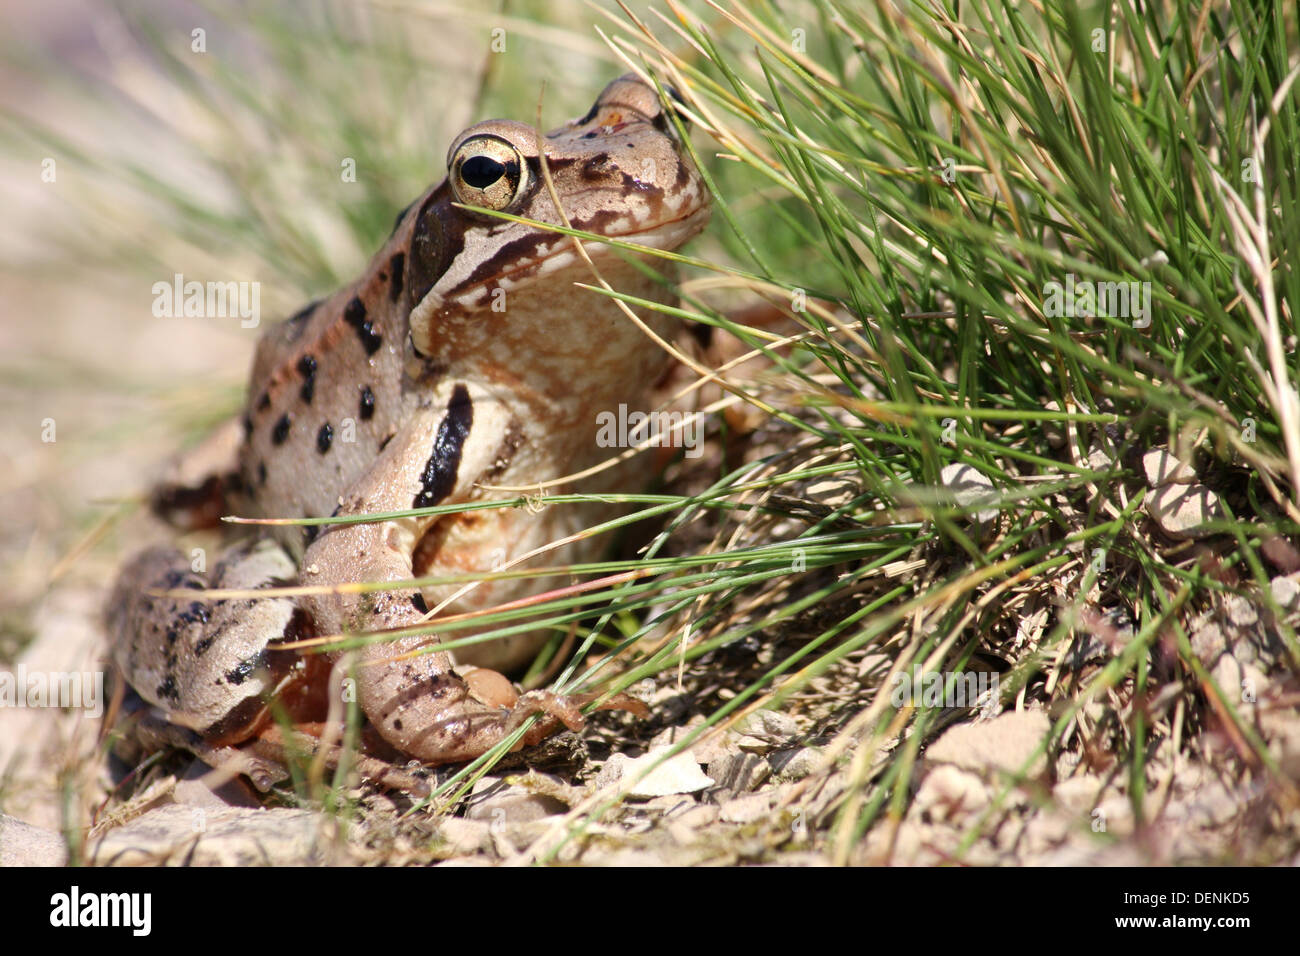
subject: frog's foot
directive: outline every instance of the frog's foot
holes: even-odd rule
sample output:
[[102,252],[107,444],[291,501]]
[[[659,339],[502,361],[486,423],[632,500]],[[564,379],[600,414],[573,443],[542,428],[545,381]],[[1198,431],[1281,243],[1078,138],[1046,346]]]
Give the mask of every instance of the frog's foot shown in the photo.
[[[236,747],[213,744],[194,732],[170,723],[159,709],[144,705],[128,717],[132,724],[114,749],[118,756],[130,763],[137,763],[150,753],[169,748],[189,752],[214,770],[204,781],[214,789],[239,776],[245,776],[263,793],[289,779],[290,760],[313,759],[321,754],[325,725],[318,723],[299,724],[287,732],[276,724],[267,725],[258,735]],[[332,771],[345,763],[366,779],[384,787],[426,797],[431,791],[428,779],[418,771],[412,772],[365,751],[372,748],[367,744],[361,752],[349,753],[344,761],[344,747],[324,744],[323,766]]]
[[[488,705],[509,709],[521,715],[518,722],[536,713],[550,716],[552,731],[562,724],[572,730],[580,730],[584,722],[580,709],[600,699],[602,695],[594,693],[559,695],[545,691],[533,691],[520,696],[506,677],[498,672],[487,668],[471,666],[459,666],[456,672],[465,682],[473,699]],[[650,715],[648,707],[640,700],[624,693],[612,695],[594,709],[599,710],[624,710],[646,720]]]
[[208,780],[209,785],[215,788],[227,781],[242,775],[247,777],[260,791],[265,792],[289,777],[284,761],[260,754],[247,747],[236,747],[212,745],[195,732],[169,722],[161,711],[152,707],[145,707],[132,717],[131,742],[141,748],[131,753],[119,749],[119,756],[128,759],[167,748],[183,750],[193,754],[219,774],[220,780]]
[[[296,724],[294,729],[287,732],[278,725],[270,725],[243,748],[258,758],[285,765],[294,757],[319,758],[325,768],[334,771],[342,765],[351,768],[363,779],[384,788],[403,791],[417,797],[428,796],[431,792],[430,781],[420,770],[411,771],[398,766],[383,757],[365,751],[373,749],[388,750],[376,734],[375,739],[382,746],[374,749],[373,742],[363,741],[361,751],[348,750],[336,743],[326,745],[322,739],[327,736],[328,727],[324,723]],[[337,730],[332,738],[338,740]]]
[[[537,744],[563,727],[576,732],[586,726],[581,708],[601,698],[598,694],[561,695],[546,691],[533,691],[517,696],[503,676],[481,668],[460,678],[450,674],[432,676],[421,690],[423,700],[440,700],[442,706],[426,721],[420,708],[407,708],[394,699],[379,714],[369,713],[381,735],[403,751],[431,765],[471,760],[494,748],[532,718],[539,718],[511,750]],[[646,704],[625,694],[617,694],[600,704],[596,709],[628,711],[642,718],[650,716]]]
[[[543,716],[525,735],[523,743],[531,747],[558,730],[561,724],[571,730],[580,731],[586,723],[580,709],[599,699],[601,695],[592,694],[559,695],[544,691],[533,691],[518,697],[510,711],[511,732],[534,714]],[[595,708],[599,710],[623,710],[644,719],[649,717],[650,711],[643,702],[626,694],[615,694]]]

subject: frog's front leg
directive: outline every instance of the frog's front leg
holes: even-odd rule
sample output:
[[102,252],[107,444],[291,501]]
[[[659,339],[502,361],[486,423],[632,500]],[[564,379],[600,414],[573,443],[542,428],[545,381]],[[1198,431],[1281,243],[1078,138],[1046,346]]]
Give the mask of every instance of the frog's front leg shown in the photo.
[[[508,682],[492,671],[477,671],[467,680],[456,674],[448,652],[432,649],[438,638],[420,634],[367,644],[361,651],[357,676],[358,702],[382,737],[404,752],[432,764],[470,759],[485,752],[519,727],[528,716],[540,713],[546,717],[527,733],[524,743],[536,743],[563,723],[573,729],[581,728],[580,700],[537,691],[517,697]],[[342,500],[338,515],[364,514],[459,503],[467,500],[476,482],[499,465],[512,427],[509,410],[484,392],[475,394],[462,382],[439,392],[440,398],[413,418],[389,441],[374,464]],[[396,582],[414,577],[413,554],[439,518],[427,517],[328,527],[311,545],[303,560],[301,581],[308,586],[332,586],[355,582]],[[421,624],[427,608],[420,592],[408,589],[307,596],[304,601],[319,633],[359,633],[409,628]],[[518,549],[518,540],[502,543]]]

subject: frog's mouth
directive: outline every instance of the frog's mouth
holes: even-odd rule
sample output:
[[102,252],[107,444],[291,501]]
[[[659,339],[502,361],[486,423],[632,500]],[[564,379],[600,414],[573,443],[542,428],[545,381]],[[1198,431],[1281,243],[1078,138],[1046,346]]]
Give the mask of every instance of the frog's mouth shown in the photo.
[[[498,289],[510,294],[538,279],[578,265],[585,267],[573,244],[573,237],[529,224],[527,232],[501,241],[496,251],[482,262],[467,276],[458,276],[454,263],[410,314],[412,329],[425,327],[435,313],[448,308],[475,310],[488,306]],[[619,253],[627,254],[635,251],[619,249],[605,240],[634,244],[648,249],[669,251],[678,248],[705,227],[711,215],[711,205],[702,202],[673,218],[642,229],[635,228],[607,235],[603,240],[582,240],[583,248],[596,265],[620,260]],[[594,221],[572,224],[576,230],[596,232],[605,223]],[[511,267],[496,266],[497,261],[514,263]]]

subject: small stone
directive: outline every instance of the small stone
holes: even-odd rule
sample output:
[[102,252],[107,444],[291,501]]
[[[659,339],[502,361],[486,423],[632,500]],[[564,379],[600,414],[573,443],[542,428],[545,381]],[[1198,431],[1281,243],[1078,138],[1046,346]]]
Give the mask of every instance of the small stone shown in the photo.
[[484,777],[475,782],[465,815],[467,819],[485,821],[489,823],[518,823],[529,822],[568,812],[568,803],[551,793],[539,792],[535,787],[519,783],[509,783],[498,778]]
[[192,807],[201,807],[213,809],[231,806],[254,808],[260,807],[261,803],[241,776],[218,783],[212,782],[222,775],[198,759],[192,761],[182,777],[177,782],[172,794],[175,803]]
[[725,754],[708,764],[708,773],[719,786],[732,793],[741,793],[756,789],[766,781],[772,772],[772,767],[768,761],[755,754],[733,752]]
[[802,779],[817,771],[821,766],[824,751],[815,747],[800,747],[778,751],[768,757],[768,762],[777,777],[785,781],[793,781]]
[[[949,729],[925,750],[925,759],[930,764],[947,763],[979,773],[990,774],[997,771],[1017,773],[1044,741],[1051,725],[1048,715],[1040,711],[1011,711],[1003,714],[992,720],[976,724],[959,724]],[[1038,776],[1045,768],[1044,754],[1039,754],[1027,771],[1029,776]]]
[[1270,686],[1271,680],[1250,661],[1240,660],[1228,653],[1220,656],[1211,668],[1211,674],[1229,704],[1243,716],[1251,720],[1257,704]]
[[737,824],[751,823],[766,818],[771,812],[771,799],[769,794],[765,793],[745,795],[731,799],[722,804],[720,808],[720,819],[725,822]]
[[1268,670],[1283,660],[1285,648],[1275,628],[1269,625],[1269,617],[1255,601],[1246,596],[1230,596],[1219,609],[1207,612],[1196,618],[1189,627],[1191,648],[1206,666],[1213,669],[1222,657],[1230,656],[1243,663],[1257,664],[1261,670]]
[[1274,599],[1282,610],[1289,614],[1300,610],[1300,585],[1293,576],[1286,575],[1273,578],[1270,583],[1270,589]]
[[[616,753],[605,765],[597,779],[597,786],[604,786],[617,782],[632,796],[650,798],[674,794],[694,793],[712,786],[714,781],[703,773],[690,750],[684,751],[655,766],[663,757],[669,748],[656,748],[640,757],[633,759]],[[642,779],[637,779],[648,770],[648,774]]]
[[[951,495],[956,504],[963,509],[969,509],[983,505],[995,505],[997,501],[995,486],[987,476],[972,466],[964,463],[946,465],[941,472],[940,479],[944,487]],[[980,510],[970,514],[970,519],[982,525],[990,523],[998,517],[999,512],[996,507]]]
[[816,481],[808,486],[806,490],[807,497],[820,504],[832,509],[841,507],[852,501],[862,491],[857,483],[849,479],[838,476],[831,476]]
[[1260,551],[1268,562],[1285,575],[1290,575],[1300,572],[1300,550],[1288,539],[1278,534],[1272,534],[1265,532],[1262,536]]
[[737,744],[741,750],[753,753],[764,753],[776,747],[789,742],[800,734],[799,725],[793,717],[771,710],[761,709],[747,715],[736,725],[735,732],[738,737]]
[[65,865],[67,861],[67,851],[64,839],[58,833],[31,825],[11,816],[0,814],[0,868],[13,867],[52,867]]
[[1090,450],[1086,462],[1089,469],[1096,472],[1103,472],[1112,469],[1114,464],[1114,460],[1109,453],[1099,446],[1093,445]]
[[1260,625],[1260,607],[1254,602],[1247,598],[1240,596],[1234,596],[1224,603],[1223,615],[1229,625],[1236,631],[1243,632],[1255,629]]
[[1078,815],[1087,815],[1096,803],[1101,781],[1095,777],[1079,776],[1061,780],[1053,789],[1053,798],[1062,812]]
[[1155,488],[1171,484],[1190,484],[1195,482],[1196,474],[1193,469],[1169,453],[1166,449],[1161,448],[1147,452],[1143,457],[1143,469],[1150,487]]
[[1218,496],[1205,486],[1197,484],[1169,484],[1153,490],[1146,496],[1144,504],[1148,513],[1166,534],[1176,538],[1195,538],[1212,532],[1203,525],[1223,518]]
[[988,805],[991,797],[987,786],[978,775],[950,764],[943,764],[936,767],[925,776],[918,790],[914,805],[916,812],[922,815],[923,819],[951,821],[980,812]]
[[485,852],[492,852],[493,848],[491,829],[492,824],[487,822],[456,817],[448,817],[441,821],[438,828],[438,836],[441,840],[440,851],[447,856],[463,857]]
[[1134,823],[1133,808],[1128,796],[1116,794],[1102,801],[1090,814],[1090,826],[1095,833],[1106,833],[1113,837],[1124,838],[1132,835]]
[[696,829],[713,825],[719,818],[719,809],[716,805],[707,803],[699,803],[689,806],[680,807],[671,815],[671,819],[677,824]]
[[1268,737],[1269,751],[1287,777],[1292,780],[1300,778],[1300,719],[1292,712],[1276,712],[1270,715],[1273,719],[1266,723],[1265,730]]
[[324,828],[334,826],[328,817],[310,811],[290,809],[201,808],[203,807],[163,806],[108,832],[90,847],[89,858],[94,865],[124,866],[180,864],[202,866],[304,865],[326,863],[331,840]]

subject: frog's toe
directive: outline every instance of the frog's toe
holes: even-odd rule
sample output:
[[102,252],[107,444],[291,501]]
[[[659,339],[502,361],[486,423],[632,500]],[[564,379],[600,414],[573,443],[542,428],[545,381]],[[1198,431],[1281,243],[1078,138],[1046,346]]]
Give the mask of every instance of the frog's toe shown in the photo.
[[521,696],[516,702],[511,712],[510,728],[513,730],[534,714],[542,714],[552,719],[551,721],[542,720],[535,729],[544,731],[534,739],[534,733],[530,732],[526,739],[530,745],[537,742],[555,730],[557,721],[573,731],[581,730],[585,725],[585,720],[581,712],[582,703],[577,697],[560,695],[545,691],[531,691]]
[[[526,719],[535,714],[543,714],[544,719],[524,737],[528,745],[536,744],[558,728],[559,723],[574,731],[580,731],[586,723],[580,709],[600,699],[601,695],[592,693],[567,695],[560,695],[544,691],[532,691],[520,697],[511,711],[511,729],[517,727]],[[621,693],[611,696],[596,706],[596,710],[624,710],[644,719],[649,717],[650,711],[643,702],[629,695]]]

